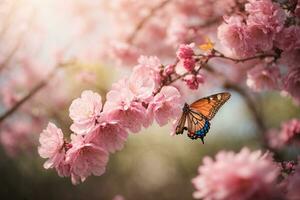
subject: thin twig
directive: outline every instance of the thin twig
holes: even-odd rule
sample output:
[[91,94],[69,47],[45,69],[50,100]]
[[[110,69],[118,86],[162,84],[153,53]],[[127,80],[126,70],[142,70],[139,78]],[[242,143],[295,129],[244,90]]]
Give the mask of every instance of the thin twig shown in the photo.
[[13,106],[5,112],[0,116],[0,124],[8,117],[18,110],[23,104],[29,100],[42,89],[45,87],[56,74],[59,68],[69,65],[71,64],[69,63],[63,63],[59,64],[49,73],[47,77],[42,80],[28,92],[29,93],[22,98]]
[[127,41],[130,45],[131,44],[135,41],[134,40],[140,31],[144,26],[157,12],[163,8],[169,3],[172,1],[170,0],[165,0],[158,5],[154,7],[154,8],[150,10],[149,14],[145,17],[139,22],[130,36],[128,37]]

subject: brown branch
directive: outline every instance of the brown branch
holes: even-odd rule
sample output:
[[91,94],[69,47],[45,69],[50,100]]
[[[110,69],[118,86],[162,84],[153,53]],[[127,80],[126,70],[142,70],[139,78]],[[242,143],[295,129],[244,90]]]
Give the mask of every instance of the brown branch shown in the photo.
[[18,51],[24,40],[24,35],[26,32],[27,31],[32,27],[34,20],[35,12],[33,12],[31,18],[30,16],[30,21],[28,23],[27,29],[26,29],[19,34],[19,37],[18,37],[15,45],[6,57],[2,63],[0,63],[0,72],[7,66],[14,56],[17,51]]
[[158,11],[163,8],[169,3],[172,1],[170,0],[165,0],[158,5],[151,9],[148,15],[141,20],[137,25],[131,35],[128,37],[127,41],[130,45],[131,44],[135,41],[134,40],[140,31],[144,26]]
[[59,64],[49,73],[47,77],[42,80],[28,92],[29,93],[22,98],[13,106],[5,112],[0,116],[0,124],[8,117],[10,116],[20,108],[23,104],[29,100],[48,84],[50,81],[56,74],[59,68],[69,65],[71,64],[69,63],[63,63]]

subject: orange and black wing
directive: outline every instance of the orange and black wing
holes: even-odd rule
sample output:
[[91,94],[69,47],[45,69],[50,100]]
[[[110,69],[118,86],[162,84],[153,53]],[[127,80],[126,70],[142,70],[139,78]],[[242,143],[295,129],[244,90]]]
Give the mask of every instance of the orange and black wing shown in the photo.
[[187,128],[185,127],[186,121],[186,113],[182,113],[181,117],[180,118],[177,123],[177,126],[175,132],[178,136],[178,134],[183,134],[183,131]]
[[204,144],[204,140],[203,139],[206,135],[210,128],[210,124],[207,118],[200,113],[194,110],[190,110],[187,115],[187,122],[188,136],[192,139],[196,139],[200,138]]
[[209,120],[211,120],[215,115],[221,106],[231,97],[230,93],[220,93],[209,96],[198,100],[191,104],[190,107],[191,109],[196,111],[200,113]]

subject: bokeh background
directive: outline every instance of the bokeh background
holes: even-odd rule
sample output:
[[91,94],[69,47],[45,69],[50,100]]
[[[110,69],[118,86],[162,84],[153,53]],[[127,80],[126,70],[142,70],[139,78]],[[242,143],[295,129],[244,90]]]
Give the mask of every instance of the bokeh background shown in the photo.
[[[254,150],[261,147],[260,136],[252,115],[243,99],[238,93],[231,91],[232,97],[222,108],[212,121],[212,125],[204,145],[198,141],[193,141],[185,136],[170,136],[171,126],[159,127],[155,124],[149,128],[137,134],[130,134],[124,149],[110,156],[110,160],[105,174],[99,177],[90,177],[82,184],[75,186],[71,184],[69,178],[60,178],[54,170],[45,170],[42,166],[44,160],[39,157],[37,151],[37,136],[46,125],[48,121],[54,122],[68,134],[71,121],[68,115],[68,109],[73,99],[78,97],[83,90],[90,89],[100,93],[104,99],[106,93],[114,82],[130,73],[130,68],[122,67],[107,58],[107,37],[117,37],[121,30],[127,31],[127,24],[113,23],[117,11],[109,9],[105,1],[89,0],[85,1],[31,0],[1,0],[0,5],[0,61],[0,79],[1,95],[0,113],[4,113],[19,99],[26,94],[60,63],[69,62],[66,67],[59,70],[54,79],[50,79],[48,84],[32,98],[26,102],[15,112],[3,121],[0,128],[1,139],[0,154],[0,199],[65,199],[112,199],[118,194],[129,200],[178,199],[192,199],[193,187],[190,180],[196,176],[198,167],[204,156],[212,156],[220,150],[238,150],[245,145]],[[268,128],[278,128],[281,122],[295,117],[300,118],[300,109],[288,98],[284,97],[277,92],[252,93],[257,100],[258,110]],[[189,104],[198,98],[225,90],[220,87],[207,84],[195,91],[187,90],[188,96],[186,100]],[[299,152],[293,148],[289,148],[284,154],[285,158],[295,158]],[[131,12],[124,7],[119,14]],[[127,3],[139,4],[136,1],[128,1]],[[7,135],[17,135],[12,137]]]

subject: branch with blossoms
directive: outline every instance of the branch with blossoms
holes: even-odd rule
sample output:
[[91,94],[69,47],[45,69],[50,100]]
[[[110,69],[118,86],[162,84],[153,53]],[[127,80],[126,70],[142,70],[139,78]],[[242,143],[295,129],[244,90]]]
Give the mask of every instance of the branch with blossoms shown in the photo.
[[[177,57],[175,63],[167,65],[163,65],[157,57],[140,57],[138,65],[134,67],[132,73],[129,77],[122,79],[113,85],[112,89],[106,94],[106,101],[103,106],[100,94],[90,91],[84,91],[79,98],[74,100],[71,105],[69,111],[69,115],[73,121],[73,123],[70,128],[72,132],[71,137],[71,141],[64,139],[62,131],[50,122],[48,126],[41,134],[39,152],[43,158],[48,158],[44,166],[46,168],[55,168],[60,176],[71,176],[72,183],[75,184],[82,182],[90,175],[99,175],[103,174],[108,161],[109,153],[113,153],[122,149],[127,138],[129,132],[136,133],[140,131],[142,127],[146,128],[155,121],[161,126],[165,125],[171,120],[175,120],[180,114],[183,103],[182,96],[177,88],[172,84],[177,81],[181,81],[191,89],[198,89],[199,84],[203,83],[203,77],[200,73],[211,59],[220,57],[218,52],[212,48],[206,49],[209,53],[200,55],[195,52],[194,45],[181,45],[176,53]],[[235,59],[236,62],[243,62],[244,60]],[[234,59],[224,56],[222,57],[226,59]],[[181,67],[184,72],[179,72]],[[256,59],[259,57],[252,57],[251,59]],[[260,54],[260,58],[265,57]],[[271,55],[265,55],[266,58]]]

